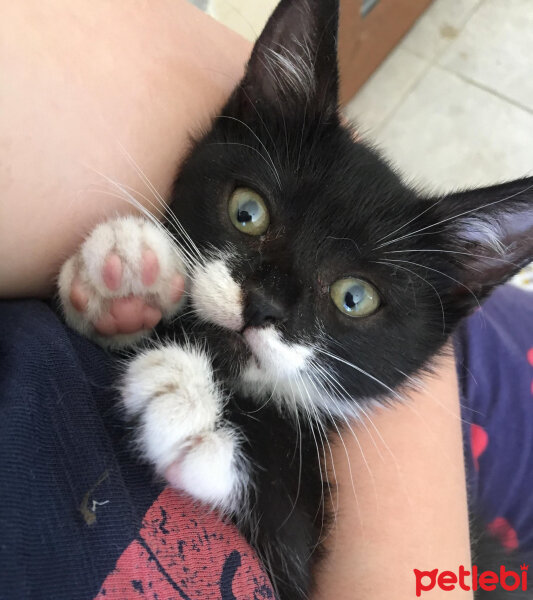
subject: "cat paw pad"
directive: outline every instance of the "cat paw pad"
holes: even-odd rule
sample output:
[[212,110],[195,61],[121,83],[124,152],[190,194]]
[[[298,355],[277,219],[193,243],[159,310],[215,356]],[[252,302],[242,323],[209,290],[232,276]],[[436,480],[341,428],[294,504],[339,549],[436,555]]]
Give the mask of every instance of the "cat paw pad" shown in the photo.
[[238,434],[222,420],[223,397],[214,380],[210,361],[203,351],[192,348],[184,349],[174,344],[144,352],[130,363],[125,379],[122,393],[123,405],[127,417],[139,421],[137,445],[143,455],[168,482],[173,487],[184,491],[196,499],[228,512],[237,510],[245,489],[246,477]]
[[96,227],[82,245],[79,251],[63,265],[59,278],[59,293],[67,322],[76,330],[95,339],[104,346],[118,347],[133,344],[147,335],[163,317],[167,318],[178,312],[181,306],[185,282],[185,265],[178,251],[162,230],[142,218],[126,217],[103,223]]

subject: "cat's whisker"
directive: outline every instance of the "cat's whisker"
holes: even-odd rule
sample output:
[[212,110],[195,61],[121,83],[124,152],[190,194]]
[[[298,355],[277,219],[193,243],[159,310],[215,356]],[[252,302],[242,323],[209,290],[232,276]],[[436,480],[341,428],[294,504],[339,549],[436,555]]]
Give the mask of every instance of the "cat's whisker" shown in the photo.
[[183,247],[180,243],[162,224],[155,216],[134,197],[124,188],[120,184],[109,179],[110,183],[112,183],[118,191],[107,190],[105,189],[99,190],[99,193],[105,194],[123,200],[137,209],[170,241],[173,250],[185,263],[189,268],[198,261],[187,249]]
[[[361,423],[364,424],[366,430],[369,431],[364,422],[366,418],[369,422],[372,428],[375,432],[381,442],[391,457],[393,452],[385,441],[370,415],[370,413],[366,411],[363,405],[359,404],[357,408],[358,412],[360,412],[365,416],[359,417]],[[385,458],[381,453],[377,444],[375,444],[376,450],[379,456],[383,461]],[[374,440],[373,436],[369,433],[371,435],[371,439]]]
[[[309,406],[304,401],[303,405],[308,421],[309,426],[314,442],[317,455],[317,462],[319,470],[321,485],[321,501],[314,519],[322,509],[321,533],[325,524],[325,499],[323,482],[324,478],[322,470],[322,456],[321,456],[317,438],[315,433],[314,422],[309,410]],[[292,385],[292,379],[289,377],[289,384],[291,388],[293,403],[296,404],[296,397]],[[323,454],[325,458],[325,450],[322,443]],[[296,378],[293,383],[297,384]]]
[[[120,184],[108,177],[107,181],[116,187],[120,185],[120,190],[124,196],[118,195],[114,196],[127,201],[134,206],[146,216],[150,218],[146,211],[145,207],[133,196],[124,191],[128,190],[144,199],[163,219],[172,219],[173,215],[171,213],[161,211],[157,205],[145,195],[131,187],[125,184]],[[158,220],[159,225],[169,234],[171,238],[178,246],[183,253],[188,255],[189,260],[195,262],[202,259],[201,254],[187,234],[184,235],[183,241],[191,245],[192,251],[183,247],[182,243],[175,238],[162,223]],[[183,234],[186,231],[182,228],[180,228]],[[198,258],[194,257],[193,253],[197,254]],[[162,199],[160,202],[163,203]],[[152,215],[154,214],[150,211]]]
[[257,153],[266,163],[273,174],[279,187],[281,187],[281,181],[279,177],[278,171],[273,167],[262,153],[256,148],[252,146],[238,142],[210,142],[209,145],[220,145],[235,146],[239,146],[244,147],[253,151]]
[[442,314],[443,329],[442,330],[443,334],[445,333],[446,329],[445,315],[444,306],[442,299],[437,289],[426,279],[412,270],[406,267],[399,265],[396,263],[392,264],[391,262],[385,261],[372,261],[377,264],[381,264],[389,267],[393,269],[398,268],[408,272],[420,279],[433,289],[439,300],[440,305]]
[[[254,110],[256,114],[261,122],[269,137],[272,143],[272,147],[275,149],[278,163],[281,167],[281,161],[278,147],[269,129],[263,119],[255,104],[250,97],[246,90],[245,86],[241,85],[240,88],[241,91],[245,96],[249,102],[250,105]],[[283,122],[285,126],[285,118],[282,112]],[[288,152],[287,154],[287,161],[288,159]],[[285,132],[286,134],[286,127]]]
[[[328,463],[331,462],[331,468],[335,481],[337,481],[337,474],[332,450],[328,435],[318,410],[308,394],[309,406],[312,411],[313,420],[317,427],[317,431],[323,448],[323,466],[324,472],[321,471],[322,487],[327,486],[331,507],[335,506],[331,484],[328,475]],[[323,496],[322,505],[322,510],[323,514],[322,523],[319,539],[323,541],[325,539],[324,534],[326,509],[325,500]],[[325,444],[327,444],[329,457],[329,462],[325,449]],[[303,385],[305,386],[301,375],[299,375]],[[336,513],[334,518],[336,519]],[[338,504],[337,511],[338,513]]]
[[[324,467],[325,469],[327,464],[326,455],[326,450],[322,436],[318,427],[316,430],[316,435],[314,425],[320,425],[320,418],[313,403],[314,402],[304,403],[309,423],[309,428],[314,439],[317,451],[318,468],[319,470],[322,489],[321,496],[322,499],[319,507],[317,507],[317,512],[322,506],[322,521],[320,531],[321,536],[324,528],[326,519],[324,491],[324,483],[327,483],[332,505],[333,503],[333,497],[331,493],[331,487],[327,479],[322,470],[322,460],[324,460]],[[298,390],[300,398],[304,399],[305,397],[302,393],[298,380],[301,380],[303,385],[303,381],[300,374],[298,372],[298,376],[294,378],[294,382]],[[320,456],[320,452],[318,447],[317,434],[322,448],[322,457]],[[314,414],[310,414],[312,410]]]
[[[385,251],[384,254],[408,254],[412,252],[435,253],[451,254],[484,259],[487,260],[491,260],[505,263],[518,268],[520,267],[520,265],[509,260],[499,257],[485,255],[451,250],[437,249],[407,249],[403,250],[399,250]],[[470,264],[468,268],[473,268]]]
[[316,348],[316,351],[321,353],[359,372],[378,384],[388,391],[390,394],[400,400],[403,400],[402,396],[399,395],[396,391],[391,388],[386,384],[363,369],[352,363],[334,354],[320,348]]
[[174,324],[185,318],[189,317],[192,315],[197,316],[197,312],[195,308],[191,308],[191,309],[185,312],[179,313],[169,321],[169,324],[173,325]]
[[[327,390],[320,380],[319,383],[324,391],[324,392],[328,394],[328,399],[336,406],[336,414],[344,421],[352,435],[360,452],[365,466],[369,474],[377,504],[377,492],[375,484],[375,479],[361,444],[356,434],[338,402],[333,395],[328,393]],[[326,404],[324,407],[330,417],[345,450],[353,493],[357,504],[358,504],[357,498],[349,454],[341,432],[336,422],[336,420],[327,406]],[[368,432],[373,442],[377,449],[375,442],[369,432]]]
[[[315,390],[318,396],[324,393],[328,393],[318,378],[316,378],[312,371],[313,364],[310,362],[308,374],[309,379]],[[331,447],[328,438],[328,446],[330,446],[331,463],[332,470],[335,480],[337,480],[334,461],[331,452]],[[339,498],[337,493],[337,499],[335,507],[335,524],[339,508]],[[328,411],[330,419],[336,427],[336,425],[330,412]],[[321,386],[322,392],[317,388],[317,384]],[[327,477],[327,463],[325,467]],[[315,413],[318,414],[318,412],[315,407]],[[329,485],[329,478],[327,478],[328,483]],[[325,432],[326,438],[328,434]],[[340,440],[344,443],[342,439]],[[354,493],[355,495],[355,488]],[[333,507],[333,500],[332,505]]]
[[525,188],[503,198],[490,202],[469,210],[462,212],[429,225],[414,231],[408,234],[386,242],[375,247],[376,250],[396,242],[407,239],[418,233],[437,226],[457,219],[466,215],[471,214],[484,209],[501,203],[509,200],[527,192],[533,188],[533,184],[525,187]]
[[[327,406],[326,404],[323,408],[327,413],[331,422],[336,430],[339,439],[343,447],[346,456],[350,480],[354,498],[355,500],[358,513],[360,520],[362,519],[358,497],[356,491],[350,457],[348,450],[341,432],[339,429],[335,418]],[[335,404],[335,400],[324,385],[319,376],[319,375],[314,376],[310,374],[311,379],[315,381],[322,388],[322,393],[326,395],[331,402]],[[332,468],[334,479],[337,484],[338,480],[333,461],[332,462]],[[337,515],[339,508],[339,497],[337,493],[337,498],[335,515]],[[359,446],[361,453],[363,449]],[[370,468],[367,463],[370,475]],[[321,393],[318,390],[317,388],[317,393]]]
[[263,546],[263,550],[261,554],[261,558],[264,563],[267,567],[267,571],[269,572],[270,576],[271,583],[275,593],[275,597],[279,597],[279,588],[277,582],[279,578],[278,572],[272,569],[272,558],[269,546]]
[[481,305],[477,297],[473,291],[467,286],[463,283],[458,280],[439,270],[434,268],[411,261],[400,259],[388,259],[389,262],[395,263],[399,262],[412,265],[438,273],[456,283],[468,291],[473,297],[479,308],[481,308]]
[[[278,529],[281,529],[288,521],[292,515],[297,505],[301,489],[302,463],[302,448],[300,442],[299,451],[299,472],[296,496],[295,495],[294,501],[289,497],[292,507],[290,511],[281,524],[280,524]],[[300,440],[301,442],[301,429],[297,410],[295,414]],[[295,379],[295,384],[297,385],[299,393],[301,394],[301,390],[297,379]],[[321,437],[322,448],[325,460],[325,450],[323,442]],[[318,457],[319,463],[320,473],[322,473],[320,466],[320,457]],[[312,427],[312,419],[308,416],[309,421]],[[322,526],[324,526],[324,514],[323,512]],[[300,376],[302,384],[305,387],[304,383]],[[322,494],[322,505],[324,499]],[[318,452],[318,445],[317,447],[317,454]],[[294,453],[293,455],[293,461],[294,459]]]
[[[353,399],[341,383],[332,375],[318,365],[314,367],[322,371],[324,377],[326,377],[331,385],[338,391],[340,390],[346,401],[351,400],[353,403]],[[332,398],[338,409],[340,415],[354,436],[356,437],[351,425],[338,401]],[[381,460],[385,460],[371,433],[363,420],[360,420],[361,425],[365,428]],[[359,405],[357,407],[357,411],[361,411],[363,406]]]
[[[421,379],[410,376],[401,370],[395,367],[395,370],[408,380],[412,384],[414,391],[419,391],[421,390],[440,407],[453,418],[468,426],[472,425],[472,422],[465,419],[462,416],[455,413],[448,407],[436,396],[430,392],[426,384],[423,383]],[[464,406],[462,403],[459,403],[460,408]],[[479,413],[479,411],[473,411]]]
[[[337,481],[337,477],[334,459],[332,450],[328,435],[321,418],[316,407],[308,394],[309,402],[309,406],[313,409],[314,420],[318,428],[317,432],[320,438],[324,452],[324,468],[325,476],[323,475],[321,469],[322,486],[326,485],[328,489],[332,508],[335,505],[330,481],[328,475],[328,462],[325,450],[324,440],[328,447],[329,455],[331,462],[331,467],[335,481]],[[325,524],[325,509],[324,498],[322,502],[323,517],[321,530],[319,540],[324,541],[323,532]],[[305,384],[300,373],[298,375],[305,389]],[[338,512],[338,504],[336,505],[335,519]]]
[[[164,205],[166,210],[162,211],[152,200],[145,195],[131,187],[124,184],[122,184],[125,188],[138,195],[142,198],[160,215],[162,219],[173,225],[180,236],[180,241],[186,244],[188,250],[188,254],[196,261],[200,262],[204,259],[198,247],[194,243],[174,214],[170,211],[166,205]],[[172,239],[176,239],[174,235]]]
[[196,260],[187,249],[182,246],[179,242],[147,208],[136,198],[128,191],[127,187],[104,174],[92,168],[92,170],[114,187],[115,193],[110,190],[100,190],[100,193],[105,193],[123,200],[137,209],[172,242],[172,246],[178,248],[184,256],[180,258],[187,258],[193,265]]
[[[270,393],[270,394],[263,404],[262,404],[256,409],[252,411],[247,411],[247,414],[254,414],[261,411],[272,401],[275,396],[276,389],[279,382],[279,373],[277,373],[273,388]],[[261,395],[266,388],[268,383],[263,382],[258,395]],[[298,419],[297,410],[294,413],[296,419]],[[299,425],[299,421],[298,422]]]
[[[163,208],[164,212],[159,211],[167,220],[175,226],[191,246],[193,250],[201,260],[202,254],[194,242],[176,216],[169,209],[168,205],[162,195],[157,190],[148,177],[122,144],[118,144],[122,152],[126,157],[148,189]],[[155,208],[154,204],[151,202],[149,203]]]
[[[162,219],[167,219],[166,209],[166,205],[163,206],[163,211],[159,206],[159,205],[150,198],[143,193],[129,185],[122,183],[121,185],[133,194],[140,197],[148,203],[152,207],[154,211],[162,217]],[[157,202],[159,202],[157,199],[156,197]]]
[[[296,416],[297,430],[295,452],[298,447],[298,458],[299,462],[298,473],[298,480],[296,498],[294,502],[294,507],[295,507],[300,494],[301,489],[303,466],[303,454],[302,449],[303,443],[301,426],[299,417],[297,412]],[[294,453],[293,455],[293,461],[294,459]]]
[[300,142],[297,161],[296,172],[299,173],[300,171],[300,163],[302,152],[303,144],[303,140],[304,134],[307,115],[307,109],[308,107],[307,100],[304,109],[302,127],[300,137]]
[[412,223],[431,210],[445,198],[441,198],[436,201],[430,204],[427,208],[422,211],[405,223],[391,232],[376,241],[376,245],[383,241],[389,238],[396,233],[400,231]]
[[397,473],[399,482],[402,487],[404,494],[411,509],[415,506],[408,488],[405,484],[405,476],[402,468],[395,455],[390,447],[375,424],[370,414],[365,411],[364,407],[358,406],[359,410],[364,414],[364,418],[367,418],[387,452],[394,465],[395,469]]
[[[271,155],[263,142],[250,126],[240,119],[231,116],[225,115],[220,115],[216,117],[219,119],[226,119],[234,121],[242,125],[251,132],[260,144],[266,153],[269,159],[273,169],[276,174],[277,181],[279,186],[281,187],[281,179],[278,171],[273,160]],[[260,117],[261,121],[264,123]]]

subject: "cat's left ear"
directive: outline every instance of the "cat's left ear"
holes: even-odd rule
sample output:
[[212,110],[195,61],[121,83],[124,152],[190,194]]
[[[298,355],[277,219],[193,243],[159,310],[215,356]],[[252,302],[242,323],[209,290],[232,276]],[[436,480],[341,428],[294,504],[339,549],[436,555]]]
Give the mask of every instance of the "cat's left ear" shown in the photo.
[[434,208],[435,228],[445,231],[445,236],[449,241],[449,255],[457,267],[458,283],[452,291],[459,296],[470,296],[472,290],[481,299],[495,287],[505,282],[529,262],[533,260],[533,177],[486,188],[460,192],[436,201]]
[[258,104],[267,103],[280,110],[302,114],[306,105],[309,111],[315,110],[326,116],[336,114],[338,102],[338,80],[337,49],[339,0],[281,0],[265,27],[254,47],[241,88],[236,92],[242,104],[252,100]]

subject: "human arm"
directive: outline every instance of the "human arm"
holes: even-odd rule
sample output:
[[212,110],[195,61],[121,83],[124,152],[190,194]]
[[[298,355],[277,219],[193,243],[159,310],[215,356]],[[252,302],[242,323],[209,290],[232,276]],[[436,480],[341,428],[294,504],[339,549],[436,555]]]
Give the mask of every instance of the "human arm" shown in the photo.
[[179,164],[189,146],[190,137],[206,128],[242,75],[250,50],[249,43],[183,0],[96,2],[89,7],[83,0],[53,0],[44,4],[35,0],[12,2],[2,0],[0,71],[3,81],[0,97],[0,163],[3,167],[0,183],[0,297],[43,296],[51,294],[59,268],[97,223],[114,215],[135,212],[106,177],[138,192],[137,197],[145,206],[156,200],[127,158],[126,151],[165,199]]
[[[424,387],[416,391],[405,392],[406,402],[371,413],[371,420],[350,424],[358,441],[347,427],[343,432],[344,445],[338,441],[334,445],[333,454],[338,486],[339,510],[331,534],[326,541],[326,555],[317,572],[317,588],[313,600],[340,598],[383,600],[407,600],[415,597],[415,577],[412,569],[457,572],[458,566],[463,565],[468,569],[471,563],[466,489],[457,376],[453,357],[451,351],[438,359],[432,375],[424,376]],[[436,588],[430,593],[433,599],[472,598],[472,591],[446,591]],[[352,488],[348,454],[354,483]]]

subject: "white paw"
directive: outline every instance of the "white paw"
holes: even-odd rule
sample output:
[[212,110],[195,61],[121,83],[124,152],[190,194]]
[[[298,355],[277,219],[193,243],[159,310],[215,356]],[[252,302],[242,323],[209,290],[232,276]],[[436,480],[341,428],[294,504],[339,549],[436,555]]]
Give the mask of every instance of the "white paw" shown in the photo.
[[245,461],[240,450],[239,436],[230,426],[222,421],[223,397],[214,379],[210,360],[203,351],[195,348],[182,348],[176,345],[169,345],[158,349],[146,351],[133,360],[128,367],[122,391],[123,404],[127,418],[139,420],[137,440],[141,453],[172,486],[185,491],[195,498],[232,514],[239,510],[245,496],[247,483],[247,471]]
[[150,331],[163,318],[167,318],[178,312],[182,305],[186,271],[184,262],[175,246],[164,232],[146,219],[135,217],[125,217],[102,223],[96,227],[82,245],[77,253],[64,264],[59,275],[59,293],[66,320],[71,327],[96,340],[102,345],[112,347],[131,345],[148,335]]

